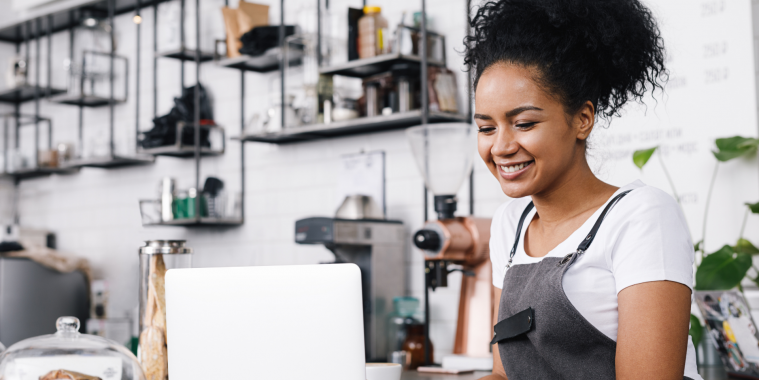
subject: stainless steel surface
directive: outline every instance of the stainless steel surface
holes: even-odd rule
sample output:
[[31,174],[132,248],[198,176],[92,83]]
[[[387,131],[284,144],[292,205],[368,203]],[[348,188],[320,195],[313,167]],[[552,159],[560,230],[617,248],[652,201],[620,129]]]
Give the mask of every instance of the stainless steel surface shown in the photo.
[[345,197],[344,201],[338,209],[335,216],[340,219],[351,219],[355,220],[362,219],[384,219],[385,215],[384,214],[372,197],[364,195],[350,195]]
[[89,315],[89,298],[85,276],[81,272],[61,273],[46,268],[32,260],[21,258],[0,258],[0,342],[8,346],[24,339],[55,332],[55,323],[58,317],[66,315],[86,320]]
[[193,252],[191,248],[187,247],[185,240],[150,240],[145,242],[145,246],[140,247],[139,252],[141,254],[188,254]]

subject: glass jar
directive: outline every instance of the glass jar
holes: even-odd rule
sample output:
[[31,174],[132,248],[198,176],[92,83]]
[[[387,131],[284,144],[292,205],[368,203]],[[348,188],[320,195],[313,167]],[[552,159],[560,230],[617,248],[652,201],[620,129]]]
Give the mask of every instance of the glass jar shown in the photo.
[[388,53],[390,52],[388,40],[389,36],[387,32],[388,26],[388,22],[381,14],[381,7],[377,6],[365,6],[364,11],[365,15],[359,19],[358,23],[359,45],[359,59],[369,58]]
[[0,356],[0,378],[8,380],[89,379],[96,377],[105,380],[145,380],[145,376],[138,360],[125,346],[100,336],[79,334],[80,321],[74,317],[59,317],[56,323],[57,333],[31,338],[16,343]]
[[[424,324],[419,324],[407,325],[407,334],[402,349],[408,353],[409,369],[415,369],[425,364],[425,339]],[[434,363],[434,347],[430,339],[429,341],[429,357],[430,363]]]
[[417,311],[419,304],[419,300],[413,297],[395,297],[393,300],[394,311],[388,315],[387,330],[387,360],[392,363],[396,362],[401,365],[406,366],[410,357],[407,352],[403,351],[403,345],[406,339],[409,326],[421,324],[418,320],[413,317]]
[[170,269],[191,267],[192,249],[185,246],[185,240],[148,240],[139,251],[140,264],[139,305],[139,357],[148,380],[165,380],[168,376],[168,362],[166,338],[166,321],[165,278],[166,272]]

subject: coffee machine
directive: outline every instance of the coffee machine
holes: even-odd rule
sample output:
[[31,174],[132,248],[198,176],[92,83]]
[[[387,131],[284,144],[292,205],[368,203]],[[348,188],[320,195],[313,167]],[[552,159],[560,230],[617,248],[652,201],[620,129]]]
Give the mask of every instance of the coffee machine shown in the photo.
[[[463,272],[460,296],[457,325],[453,353],[480,357],[490,355],[490,341],[492,337],[492,319],[494,307],[492,285],[492,270],[489,258],[490,219],[471,217],[456,217],[457,201],[455,195],[471,171],[476,147],[476,129],[470,123],[444,123],[412,127],[406,131],[414,156],[428,188],[434,195],[434,208],[438,216],[438,220],[427,221],[422,229],[413,234],[413,242],[425,255],[425,306],[426,320],[429,321],[428,290],[448,286],[448,274],[457,270]],[[428,354],[425,362],[431,365]]]
[[297,220],[295,226],[295,241],[299,244],[322,244],[335,255],[335,263],[352,263],[357,265],[361,270],[364,320],[364,336],[366,361],[386,361],[386,317],[391,310],[393,297],[404,295],[406,289],[405,262],[406,232],[401,221],[384,220],[384,216],[373,204],[371,197],[357,195],[346,198],[335,217],[314,217]]

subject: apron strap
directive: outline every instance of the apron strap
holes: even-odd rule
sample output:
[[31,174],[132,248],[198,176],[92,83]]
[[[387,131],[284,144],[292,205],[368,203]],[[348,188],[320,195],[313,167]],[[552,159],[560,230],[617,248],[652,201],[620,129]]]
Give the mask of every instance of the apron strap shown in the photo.
[[516,231],[516,235],[514,244],[510,252],[509,260],[506,267],[507,269],[511,266],[515,253],[517,249],[520,237],[523,224],[527,216],[534,206],[534,203],[531,201],[527,206],[523,212],[520,218]]
[[599,217],[589,233],[586,237],[577,248],[577,252],[584,253],[589,247],[593,241],[605,217],[612,207],[632,190],[627,190],[615,196],[607,205]]

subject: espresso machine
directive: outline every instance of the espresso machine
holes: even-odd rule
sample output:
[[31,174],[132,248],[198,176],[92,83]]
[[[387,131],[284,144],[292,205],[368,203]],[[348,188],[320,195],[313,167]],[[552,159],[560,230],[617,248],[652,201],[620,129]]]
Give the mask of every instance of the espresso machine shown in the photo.
[[[491,219],[471,217],[456,217],[457,201],[455,195],[471,171],[476,149],[476,128],[469,123],[443,123],[409,128],[406,133],[418,166],[428,189],[434,194],[434,207],[439,219],[428,221],[413,237],[413,244],[425,254],[425,318],[429,321],[428,291],[448,286],[448,275],[455,270],[463,273],[461,286],[457,325],[453,353],[477,357],[490,356],[490,341],[492,337],[492,319],[494,307],[492,285],[492,269],[489,257],[489,244]],[[428,354],[425,363],[431,364]]]
[[354,263],[360,268],[362,280],[362,295],[363,303],[365,352],[367,361],[386,361],[386,347],[387,315],[392,309],[392,301],[394,297],[404,295],[406,290],[405,261],[406,233],[402,222],[387,220],[370,197],[361,195],[347,196],[335,217],[314,217],[297,220],[295,226],[295,241],[299,244],[322,244],[334,254],[336,260],[330,263]]

